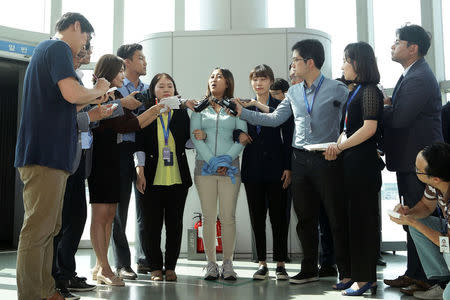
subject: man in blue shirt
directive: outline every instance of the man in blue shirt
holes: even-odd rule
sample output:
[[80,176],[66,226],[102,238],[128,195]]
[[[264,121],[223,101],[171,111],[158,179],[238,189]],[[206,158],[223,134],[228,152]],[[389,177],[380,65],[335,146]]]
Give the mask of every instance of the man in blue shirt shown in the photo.
[[300,284],[318,280],[318,224],[319,206],[323,205],[329,219],[336,249],[336,261],[338,266],[342,265],[344,255],[349,255],[340,251],[347,242],[346,231],[340,218],[345,215],[340,195],[340,160],[326,161],[322,152],[308,151],[303,147],[309,145],[336,141],[339,135],[341,115],[341,108],[348,95],[348,88],[342,83],[324,77],[320,70],[325,58],[323,46],[318,40],[309,39],[300,41],[293,46],[292,68],[296,77],[302,78],[304,82],[292,86],[286,95],[286,99],[282,101],[274,111],[268,114],[250,111],[237,105],[238,116],[252,124],[266,126],[278,126],[284,122],[293,114],[295,125],[292,145],[294,149],[292,159],[292,188],[294,208],[298,218],[297,232],[302,245],[304,257],[301,266],[301,272],[290,279],[290,283]]
[[[131,256],[125,230],[127,221],[128,209],[130,200],[132,183],[136,178],[136,173],[134,168],[133,155],[135,151],[135,132],[126,134],[118,134],[118,142],[120,142],[120,158],[121,170],[120,174],[121,190],[120,199],[114,220],[112,232],[112,247],[115,258],[117,271],[117,275],[124,279],[137,279],[137,274],[131,269]],[[124,97],[130,94],[144,91],[148,89],[148,85],[141,82],[139,77],[146,75],[146,68],[147,64],[140,44],[127,44],[119,47],[116,54],[123,59],[126,65],[124,82],[123,87],[118,89]],[[135,243],[138,272],[145,274],[150,271],[148,259],[142,250],[140,241],[148,237],[142,232],[143,228],[140,205],[136,202],[136,207],[138,238]],[[138,115],[145,110],[144,105],[133,112]]]
[[111,85],[103,78],[91,89],[86,89],[77,81],[72,58],[78,54],[87,41],[89,35],[93,32],[93,28],[85,17],[77,13],[65,13],[56,24],[56,39],[43,41],[37,46],[27,69],[24,82],[21,123],[17,139],[15,163],[24,184],[23,197],[25,211],[23,224],[19,239],[17,255],[17,275],[18,299],[63,299],[61,295],[55,291],[55,283],[52,275],[53,237],[59,232],[61,225],[61,213],[67,177],[76,169],[78,163],[75,158],[77,147],[77,125],[76,114],[77,106],[97,102],[96,98],[103,96]]

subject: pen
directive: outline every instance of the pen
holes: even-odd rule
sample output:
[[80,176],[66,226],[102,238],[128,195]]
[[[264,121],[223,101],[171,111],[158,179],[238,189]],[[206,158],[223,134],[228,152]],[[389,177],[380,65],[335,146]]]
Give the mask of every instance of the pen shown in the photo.
[[402,206],[403,208],[404,204],[404,200],[402,195],[400,198],[400,203]]
[[[92,75],[95,81],[98,82],[98,77],[93,73]],[[99,102],[98,104],[99,108],[101,105]]]

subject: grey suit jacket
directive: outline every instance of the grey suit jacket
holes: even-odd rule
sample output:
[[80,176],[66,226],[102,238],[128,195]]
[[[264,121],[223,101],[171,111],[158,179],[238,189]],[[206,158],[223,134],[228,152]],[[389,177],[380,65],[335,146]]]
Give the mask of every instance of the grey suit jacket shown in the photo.
[[442,132],[441,117],[442,101],[439,86],[435,77],[429,66],[425,60],[422,58],[416,61],[397,88],[393,105],[385,107],[383,117],[383,123],[384,149],[386,156],[386,163],[388,170],[400,172],[414,172],[415,168],[415,160],[417,153],[426,146],[436,142],[443,141]]

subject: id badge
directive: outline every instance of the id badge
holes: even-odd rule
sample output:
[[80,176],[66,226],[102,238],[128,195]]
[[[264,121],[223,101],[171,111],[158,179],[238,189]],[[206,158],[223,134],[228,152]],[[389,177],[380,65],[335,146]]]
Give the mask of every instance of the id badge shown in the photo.
[[347,136],[345,132],[344,132],[341,137],[340,143],[342,143],[347,140]]
[[441,253],[450,253],[449,242],[449,238],[446,236],[439,236],[439,240],[440,250]]
[[172,166],[173,164],[173,152],[171,152],[169,147],[164,147],[163,150],[163,154],[164,166]]

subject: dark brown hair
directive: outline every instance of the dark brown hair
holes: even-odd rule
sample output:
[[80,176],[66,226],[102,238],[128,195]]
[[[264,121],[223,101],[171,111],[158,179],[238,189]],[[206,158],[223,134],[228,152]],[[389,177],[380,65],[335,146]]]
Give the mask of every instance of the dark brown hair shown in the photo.
[[[223,97],[226,98],[233,98],[234,92],[234,79],[233,75],[230,70],[224,68],[216,67],[211,73],[211,74],[216,70],[222,71],[221,72],[225,79],[227,84],[227,87],[224,93]],[[208,84],[207,88],[207,92],[206,96],[208,97],[211,96],[211,92]]]
[[274,75],[273,71],[268,65],[264,64],[260,64],[253,68],[254,69],[250,72],[249,79],[252,80],[254,76],[255,77],[264,77],[269,78],[273,83],[274,81]]
[[[119,57],[115,55],[111,54],[106,54],[101,56],[96,65],[94,71],[94,75],[98,78],[104,78],[110,82],[114,79],[123,67],[125,68],[124,61]],[[93,79],[94,84],[97,82]]]
[[368,43],[362,42],[358,42],[349,44],[345,47],[344,54],[346,60],[352,65],[354,70],[357,75],[355,82],[359,83],[368,84],[378,84],[380,81],[380,74],[378,69],[376,60],[373,49]]
[[149,93],[151,101],[155,101],[156,97],[155,90],[157,83],[164,77],[165,77],[171,81],[173,85],[174,89],[174,95],[178,95],[178,93],[174,79],[168,74],[166,73],[157,73],[153,78],[149,86]]

